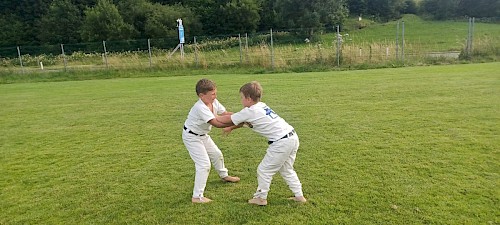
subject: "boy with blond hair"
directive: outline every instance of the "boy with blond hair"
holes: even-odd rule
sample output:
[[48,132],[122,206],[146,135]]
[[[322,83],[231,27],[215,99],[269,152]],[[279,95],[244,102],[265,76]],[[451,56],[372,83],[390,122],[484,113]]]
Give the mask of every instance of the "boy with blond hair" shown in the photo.
[[298,136],[293,127],[290,125],[261,100],[263,90],[261,86],[258,82],[254,81],[243,85],[240,89],[240,94],[241,102],[244,107],[240,112],[215,118],[221,123],[226,124],[224,130],[228,134],[234,129],[241,127],[246,124],[254,131],[267,138],[269,144],[266,154],[258,167],[257,171],[258,187],[253,197],[247,203],[263,206],[267,205],[267,198],[273,175],[279,172],[282,176],[295,196],[289,199],[299,202],[306,202],[302,190],[302,186],[296,173],[293,167],[299,146],[299,141]]
[[225,168],[223,154],[208,134],[213,126],[220,128],[224,125],[216,120],[217,115],[231,115],[231,112],[227,112],[225,108],[217,99],[217,89],[216,85],[213,81],[206,79],[200,79],[196,85],[196,93],[199,98],[190,111],[184,124],[182,136],[182,140],[188,151],[195,165],[196,172],[192,200],[193,203],[205,203],[213,201],[204,196],[204,191],[211,167],[211,162],[221,179],[226,182],[238,182],[240,178],[227,175],[229,171]]

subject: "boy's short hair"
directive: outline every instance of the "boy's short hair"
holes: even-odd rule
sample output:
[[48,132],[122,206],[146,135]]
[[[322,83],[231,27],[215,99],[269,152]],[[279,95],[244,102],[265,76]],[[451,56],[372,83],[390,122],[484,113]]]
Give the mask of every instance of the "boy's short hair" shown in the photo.
[[216,83],[210,80],[206,79],[202,79],[198,81],[196,85],[196,94],[198,95],[202,93],[204,94],[210,91],[212,91],[216,89]]
[[259,102],[262,96],[263,90],[263,89],[259,82],[255,81],[252,81],[252,82],[244,84],[240,89],[240,93],[242,93],[246,98],[250,98],[254,101],[257,102]]

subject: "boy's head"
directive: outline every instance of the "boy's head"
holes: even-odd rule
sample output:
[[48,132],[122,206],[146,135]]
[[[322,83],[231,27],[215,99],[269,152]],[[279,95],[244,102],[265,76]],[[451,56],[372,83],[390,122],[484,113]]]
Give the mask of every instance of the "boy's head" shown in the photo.
[[256,81],[252,81],[252,82],[244,84],[240,89],[240,93],[242,97],[251,99],[254,102],[260,102],[262,95],[263,90],[261,84]]
[[215,82],[212,81],[207,79],[202,79],[198,81],[196,85],[196,93],[199,97],[200,94],[205,94],[210,91],[214,91],[217,88]]
[[214,101],[217,97],[217,88],[215,82],[212,81],[207,79],[202,79],[197,82],[196,87],[196,92],[199,98],[207,105],[213,103]]

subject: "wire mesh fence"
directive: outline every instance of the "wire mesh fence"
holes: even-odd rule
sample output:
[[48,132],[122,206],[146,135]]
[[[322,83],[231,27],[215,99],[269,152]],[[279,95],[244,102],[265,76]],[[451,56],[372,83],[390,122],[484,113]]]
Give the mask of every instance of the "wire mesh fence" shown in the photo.
[[[458,60],[465,50],[473,51],[478,49],[496,57],[500,54],[500,41],[498,36],[486,35],[472,36],[470,20],[468,25],[464,23],[463,29],[458,32],[441,32],[430,35],[421,35],[421,32],[398,22],[389,33],[371,33],[355,32],[351,34],[344,32],[334,32],[315,34],[316,40],[302,38],[293,31],[271,31],[263,33],[216,36],[206,36],[186,37],[186,42],[182,44],[175,38],[109,41],[38,46],[20,46],[0,48],[0,70],[17,73],[34,72],[121,69],[140,69],[157,68],[161,69],[178,68],[222,68],[239,66],[269,68],[290,68],[299,66],[318,65],[333,67],[348,67],[369,64],[418,64],[436,60],[452,62]],[[488,34],[487,28],[475,28],[475,33]]]

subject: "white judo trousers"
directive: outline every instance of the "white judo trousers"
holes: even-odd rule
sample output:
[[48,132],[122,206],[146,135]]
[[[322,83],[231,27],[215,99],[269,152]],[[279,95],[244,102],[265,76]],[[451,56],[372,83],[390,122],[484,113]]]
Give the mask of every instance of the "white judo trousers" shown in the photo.
[[264,157],[258,167],[257,171],[258,187],[254,197],[258,197],[266,200],[268,194],[273,176],[278,172],[279,172],[295,196],[303,196],[302,186],[298,177],[293,167],[299,146],[299,142],[298,135],[296,134],[288,138],[285,138],[270,144]]
[[193,198],[197,198],[204,197],[203,195],[211,167],[211,163],[212,164],[220,177],[223,178],[228,176],[228,171],[226,167],[225,169],[223,154],[213,141],[209,135],[199,136],[193,134],[187,133],[189,132],[183,129],[182,137],[184,144],[189,152],[190,156],[195,164],[195,179],[193,191]]

